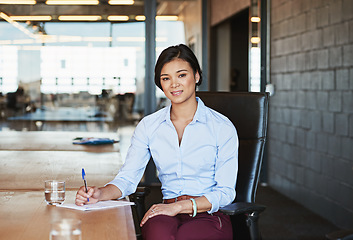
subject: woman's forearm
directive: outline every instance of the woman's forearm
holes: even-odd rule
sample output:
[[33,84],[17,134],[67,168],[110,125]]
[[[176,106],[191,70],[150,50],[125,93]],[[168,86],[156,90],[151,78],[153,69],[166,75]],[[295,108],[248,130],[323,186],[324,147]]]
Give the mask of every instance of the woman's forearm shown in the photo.
[[109,184],[104,187],[99,188],[99,189],[101,192],[99,198],[100,201],[104,200],[108,200],[117,199],[121,197],[122,195],[122,193],[120,189],[114,185],[110,184]]
[[[202,196],[202,197],[195,198],[195,199],[197,210],[198,213],[203,212],[209,211],[210,210],[212,206],[210,202],[208,201],[206,197]],[[183,213],[192,214],[193,212],[193,204],[191,200],[182,200],[184,201],[179,201],[175,203],[179,208],[180,208],[179,213]]]

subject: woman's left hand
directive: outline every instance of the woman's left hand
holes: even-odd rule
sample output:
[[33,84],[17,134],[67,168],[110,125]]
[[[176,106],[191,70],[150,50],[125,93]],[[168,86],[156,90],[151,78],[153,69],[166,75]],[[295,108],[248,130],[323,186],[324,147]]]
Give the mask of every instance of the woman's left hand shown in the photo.
[[180,211],[180,207],[177,204],[173,203],[171,204],[156,204],[152,205],[150,209],[147,211],[142,220],[140,224],[141,228],[147,221],[147,220],[158,215],[164,215],[173,216],[177,215]]

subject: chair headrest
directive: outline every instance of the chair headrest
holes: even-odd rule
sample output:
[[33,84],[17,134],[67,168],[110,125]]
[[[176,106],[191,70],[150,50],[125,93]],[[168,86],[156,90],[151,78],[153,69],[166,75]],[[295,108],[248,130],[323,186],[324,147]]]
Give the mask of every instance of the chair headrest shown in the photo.
[[267,120],[267,114],[263,113],[268,111],[268,100],[269,98],[267,93],[238,92],[197,92],[197,96],[201,98],[205,105],[221,113],[229,118],[233,122],[238,132],[239,139],[243,140],[252,139],[266,138]]

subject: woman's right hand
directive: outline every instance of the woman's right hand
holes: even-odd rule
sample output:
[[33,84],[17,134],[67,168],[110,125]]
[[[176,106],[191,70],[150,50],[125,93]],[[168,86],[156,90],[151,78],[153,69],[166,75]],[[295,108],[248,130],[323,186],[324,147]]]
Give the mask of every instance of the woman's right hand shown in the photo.
[[[87,194],[86,191],[85,186],[81,186],[77,192],[75,202],[76,205],[81,206],[85,205],[86,204],[93,204],[98,202],[101,194],[101,190],[98,188],[94,186],[92,187],[87,187]],[[88,200],[89,198],[89,202]]]

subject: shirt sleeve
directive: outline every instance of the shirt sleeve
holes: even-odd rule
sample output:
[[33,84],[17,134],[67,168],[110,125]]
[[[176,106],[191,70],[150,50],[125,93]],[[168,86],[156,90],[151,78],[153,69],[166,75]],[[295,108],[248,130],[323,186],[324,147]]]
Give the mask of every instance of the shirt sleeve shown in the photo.
[[236,195],[235,188],[237,176],[238,168],[238,152],[239,142],[237,133],[235,127],[230,123],[226,123],[228,124],[223,124],[217,132],[217,137],[218,141],[217,146],[217,154],[215,168],[215,178],[216,184],[212,191],[204,195],[212,205],[211,209],[207,212],[210,213],[217,212],[219,208],[225,206],[229,204],[234,200]]
[[110,182],[105,185],[113,184],[120,189],[122,193],[122,198],[131,194],[135,192],[138,184],[141,179],[147,164],[151,156],[149,148],[148,140],[144,118],[137,126],[135,130],[131,140],[131,144],[128,150],[124,165],[122,167],[116,177]]

